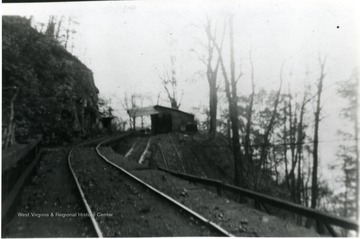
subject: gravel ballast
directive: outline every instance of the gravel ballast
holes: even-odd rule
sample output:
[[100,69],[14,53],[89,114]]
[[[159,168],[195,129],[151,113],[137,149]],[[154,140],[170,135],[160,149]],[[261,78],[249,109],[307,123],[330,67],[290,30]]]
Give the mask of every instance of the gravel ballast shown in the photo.
[[117,169],[106,162],[98,156],[93,148],[81,148],[76,151],[72,161],[72,165],[77,176],[89,204],[101,229],[106,237],[139,237],[200,236],[220,236],[220,234],[210,230],[194,218],[190,217],[182,211],[155,195],[147,189],[137,183],[130,180]]
[[295,225],[289,222],[254,209],[245,204],[240,204],[226,198],[218,196],[216,193],[209,191],[200,186],[195,185],[185,180],[180,179],[161,171],[155,169],[139,170],[138,166],[131,164],[124,156],[115,153],[110,147],[101,148],[101,152],[113,162],[124,167],[136,176],[190,208],[200,214],[219,225],[236,236],[247,237],[255,236],[284,237],[295,237],[299,236],[304,237],[310,237],[319,236],[316,232]]

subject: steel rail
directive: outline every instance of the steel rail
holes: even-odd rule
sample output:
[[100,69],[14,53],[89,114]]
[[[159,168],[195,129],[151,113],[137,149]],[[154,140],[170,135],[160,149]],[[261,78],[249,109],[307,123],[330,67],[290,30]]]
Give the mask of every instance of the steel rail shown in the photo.
[[157,195],[160,196],[166,200],[174,205],[175,205],[199,220],[206,224],[213,229],[214,229],[219,232],[223,235],[229,237],[234,237],[236,236],[232,234],[224,229],[220,226],[201,215],[172,198],[166,194],[158,190],[137,177],[116,164],[107,159],[100,151],[99,149],[101,145],[107,143],[112,140],[107,140],[102,142],[97,145],[96,150],[98,154],[104,161],[120,170],[120,171],[140,184],[144,186],[149,189]]
[[177,149],[171,137],[170,133],[168,133],[170,144],[171,142],[171,145],[175,151],[176,154],[178,159],[180,162],[183,172],[186,174],[186,172],[183,162]]
[[95,230],[98,237],[102,238],[103,236],[103,234],[101,230],[100,229],[99,225],[96,220],[94,216],[95,214],[92,212],[90,207],[87,201],[84,193],[81,187],[78,179],[71,165],[71,162],[72,154],[75,148],[79,147],[79,145],[72,148],[68,156],[68,165],[72,174],[78,189],[83,202],[89,215],[93,226]]
[[132,145],[131,147],[125,155],[125,158],[127,158],[132,152],[133,151],[136,144],[138,140],[136,140]]
[[164,162],[167,169],[169,169],[167,161],[164,155],[164,153],[162,147],[160,143],[157,144],[160,150],[161,154],[162,157]]
[[276,198],[260,193],[256,192],[246,189],[227,184],[219,180],[198,177],[193,175],[184,174],[160,167],[157,168],[160,170],[169,173],[173,175],[193,182],[197,182],[208,186],[212,186],[216,187],[218,192],[221,192],[221,190],[225,190],[233,192],[243,196],[258,200],[278,208],[293,212],[313,219],[318,220],[347,229],[358,231],[359,230],[359,226],[358,222],[348,219],[332,215],[297,204],[291,202]]
[[142,164],[143,163],[145,159],[144,159],[150,147],[151,137],[151,135],[147,143],[146,147],[141,156],[138,162],[140,164]]

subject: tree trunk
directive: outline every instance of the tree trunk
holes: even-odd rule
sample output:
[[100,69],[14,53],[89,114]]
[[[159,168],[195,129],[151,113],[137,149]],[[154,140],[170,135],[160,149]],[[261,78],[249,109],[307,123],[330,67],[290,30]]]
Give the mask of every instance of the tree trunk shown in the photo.
[[297,179],[296,192],[297,198],[296,203],[301,204],[301,179],[302,181],[301,174],[301,151],[299,154],[299,159],[297,175]]
[[306,97],[306,93],[304,93],[304,95],[300,111],[299,122],[297,132],[297,154],[298,168],[297,175],[296,194],[297,203],[300,204],[301,204],[301,179],[302,181],[301,174],[301,165],[303,146],[303,141],[304,137],[303,130],[303,120],[305,111],[305,107],[307,102]]
[[230,67],[231,75],[230,79],[231,85],[231,90],[232,96],[230,102],[230,107],[231,111],[230,112],[232,129],[233,137],[232,136],[233,151],[235,163],[234,165],[235,167],[234,184],[241,186],[245,185],[243,178],[243,169],[242,154],[240,146],[239,128],[238,123],[238,110],[237,99],[238,101],[237,92],[237,83],[235,77],[235,70],[234,51],[233,28],[233,15],[229,19],[229,23],[230,49]]
[[226,128],[227,132],[227,137],[229,145],[230,148],[231,146],[231,124],[230,119],[228,116],[227,123],[227,130]]
[[297,139],[296,136],[298,131],[297,130],[297,125],[298,127],[297,120],[297,115],[296,108],[293,110],[292,108],[290,90],[289,93],[289,128],[290,138],[289,136],[290,141],[291,161],[291,168],[289,173],[290,189],[291,199],[292,197],[293,202],[297,202],[296,191],[296,182],[295,171],[296,169],[298,156],[296,152],[297,147],[296,146]]
[[67,28],[65,32],[65,39],[64,46],[66,50],[67,50],[69,38],[70,38],[71,29],[70,29],[72,21],[72,17],[69,17],[68,20],[68,24]]
[[221,54],[221,49],[213,39],[212,40],[218,52],[223,75],[225,84],[225,90],[226,94],[229,104],[229,112],[231,124],[232,140],[232,146],[234,162],[234,184],[238,186],[244,186],[245,184],[243,173],[243,163],[242,152],[240,146],[239,126],[238,121],[238,107],[237,103],[238,99],[237,94],[237,82],[242,75],[241,71],[237,79],[235,79],[235,70],[234,53],[233,30],[233,15],[229,19],[229,23],[230,29],[229,33],[230,43],[230,77],[228,77]]
[[216,133],[217,119],[217,97],[216,80],[216,78],[214,83],[214,81],[210,82],[209,80],[210,94],[209,110],[210,116],[210,122],[209,133],[211,138],[214,138]]
[[287,154],[287,127],[286,129],[287,117],[286,105],[285,103],[284,110],[284,119],[283,123],[284,125],[284,132],[283,136],[284,144],[284,153],[285,171],[285,177],[286,185],[290,193],[290,184],[289,180],[290,175],[289,174],[289,170]]
[[[237,90],[236,86],[238,81],[235,78],[235,70],[234,53],[233,30],[233,15],[229,19],[230,33],[229,31],[230,45],[230,77],[228,77],[221,54],[221,50],[219,46],[214,42],[219,54],[220,61],[225,84],[225,90],[229,105],[229,112],[231,124],[232,140],[232,147],[234,162],[234,184],[238,186],[244,186],[245,184],[243,177],[243,169],[242,154],[240,146],[240,141],[238,119]],[[240,72],[240,74],[238,78],[239,80],[242,74]]]
[[49,19],[47,27],[45,34],[46,35],[51,37],[52,38],[56,37],[55,36],[54,33],[55,35],[55,18],[54,16],[50,16]]
[[[212,66],[212,62],[214,58],[214,50],[216,42],[216,30],[212,34],[211,23],[211,19],[209,18],[205,27],[205,31],[207,36],[208,44],[208,53],[207,60],[202,61],[206,64],[207,70],[207,78],[209,86],[209,109],[210,117],[209,134],[211,138],[214,138],[216,133],[217,127],[217,105],[218,101],[217,92],[218,91],[217,86],[217,74],[220,62],[220,58],[219,56],[214,69]],[[223,33],[220,49],[222,47],[225,31]]]
[[283,120],[284,128],[283,140],[284,142],[284,153],[285,171],[285,178],[287,187],[290,193],[290,187],[289,176],[290,178],[288,167],[287,149],[287,130],[286,125],[287,121],[287,117],[286,104],[284,107],[284,122]]
[[60,40],[60,35],[61,27],[63,20],[64,17],[62,16],[59,21],[58,24],[56,32],[55,37],[57,40]]
[[175,98],[170,98],[171,106],[172,109],[174,109],[178,110],[179,108],[179,106]]
[[314,131],[313,152],[313,166],[312,175],[311,204],[311,208],[315,209],[316,207],[318,196],[318,182],[317,178],[318,174],[318,150],[319,132],[319,128],[321,109],[321,97],[323,86],[323,80],[325,76],[324,73],[324,68],[326,61],[326,57],[322,62],[319,58],[321,70],[320,75],[318,82],[317,97],[316,109],[315,114],[315,127]]
[[252,88],[252,92],[250,98],[250,100],[246,116],[246,121],[245,135],[244,144],[245,158],[244,162],[245,170],[246,176],[247,174],[246,180],[250,180],[253,181],[254,173],[254,166],[252,156],[252,151],[250,147],[251,143],[250,136],[251,132],[252,120],[253,107],[254,101],[255,92],[254,75],[253,65],[251,56],[250,54],[251,74]]
[[137,130],[136,129],[136,117],[133,117],[133,131]]
[[[261,172],[262,166],[266,164],[266,160],[268,153],[268,149],[270,142],[270,136],[274,126],[275,122],[275,117],[277,112],[277,108],[280,100],[280,96],[282,85],[282,72],[283,66],[281,67],[280,80],[280,84],[276,97],[274,104],[274,106],[270,120],[270,121],[266,129],[265,133],[263,137],[263,144],[261,148],[260,155],[260,162],[257,171]],[[257,181],[256,188],[260,186],[264,172],[264,169],[263,172],[260,176],[259,180]]]
[[[344,214],[342,216],[346,218],[348,215],[348,206],[347,208],[348,203],[348,199],[349,183],[350,185],[349,180],[350,182],[349,178],[349,175],[347,174],[345,174],[345,184],[344,201]],[[347,167],[347,162],[348,161],[344,160],[344,166],[343,166],[345,170]]]
[[293,114],[292,110],[291,97],[289,92],[290,101],[289,99],[289,121],[290,139],[290,143],[291,159],[291,163],[290,178],[292,186],[292,191],[294,187],[293,184],[295,179],[294,174],[294,170],[296,166],[297,161],[296,163],[295,151],[296,147],[295,141],[296,132],[295,128],[296,122],[296,111],[294,114],[295,119],[293,121]]

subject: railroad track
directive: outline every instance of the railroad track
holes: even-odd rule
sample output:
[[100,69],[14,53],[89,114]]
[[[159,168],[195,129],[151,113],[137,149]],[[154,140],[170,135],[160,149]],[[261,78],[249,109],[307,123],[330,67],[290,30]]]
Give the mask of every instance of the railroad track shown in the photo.
[[163,142],[163,140],[159,140],[157,144],[159,148],[161,154],[162,160],[167,169],[176,170],[182,169],[181,170],[184,174],[185,170],[184,165],[176,148],[173,142],[172,141],[171,137],[168,133],[167,138],[168,136],[167,142]]
[[233,236],[233,235],[201,215],[188,208],[182,204],[138,178],[109,160],[101,153],[100,147],[109,140],[100,143],[94,148],[83,148],[77,147],[72,149],[68,157],[68,164],[73,176],[82,199],[87,210],[87,214],[91,219],[94,229],[99,237],[110,237],[115,236],[130,237],[134,236],[138,237],[167,236]]
[[151,138],[152,137],[137,137],[136,141],[134,143],[131,148],[127,153],[125,156],[129,160],[134,162],[138,162],[141,160],[143,162],[145,155],[144,153],[150,142]]

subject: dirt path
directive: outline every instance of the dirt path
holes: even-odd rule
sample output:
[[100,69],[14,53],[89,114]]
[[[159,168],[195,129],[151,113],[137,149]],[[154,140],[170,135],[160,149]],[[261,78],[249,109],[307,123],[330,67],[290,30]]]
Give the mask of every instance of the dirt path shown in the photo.
[[77,213],[85,213],[86,211],[81,202],[72,177],[67,165],[67,149],[60,149],[58,150],[49,152],[44,154],[36,169],[36,173],[25,188],[21,196],[21,202],[15,209],[15,213],[8,223],[3,222],[2,237],[91,237],[96,235],[91,226],[89,218],[78,216]]

